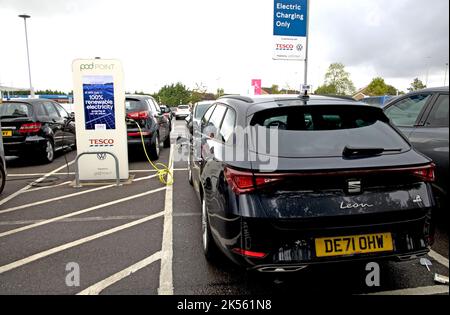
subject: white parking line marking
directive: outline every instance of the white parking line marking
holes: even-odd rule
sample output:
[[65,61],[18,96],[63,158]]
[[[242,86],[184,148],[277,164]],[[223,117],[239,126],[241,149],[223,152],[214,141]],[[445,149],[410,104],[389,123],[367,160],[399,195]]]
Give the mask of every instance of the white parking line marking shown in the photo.
[[449,268],[449,260],[443,256],[436,252],[432,250],[430,250],[430,252],[428,254],[429,256],[438,262],[443,265],[447,268]]
[[[12,194],[8,196],[1,200],[0,201],[0,206],[9,201],[17,196],[22,193],[29,188],[33,187],[31,186],[33,185],[29,184],[28,185],[24,187]],[[59,171],[68,166],[65,164],[60,167],[48,173],[47,173],[32,183],[38,183],[50,176],[53,175]],[[74,163],[76,161],[74,160],[68,163],[68,165],[70,165]]]
[[64,219],[103,208],[116,204],[134,199],[141,197],[161,191],[166,189],[166,186],[160,188],[142,193],[120,199],[88,208],[64,215],[46,220],[37,223],[0,233],[0,237],[2,237],[14,234],[30,229]]
[[123,230],[154,219],[162,216],[164,213],[162,210],[161,212],[151,215],[139,220],[135,221],[113,228],[90,236],[68,243],[64,244],[19,260],[0,267],[0,274],[17,268],[37,260],[48,256],[68,249],[91,241]]
[[449,293],[449,287],[444,285],[437,285],[433,286],[421,287],[396,290],[389,291],[385,291],[367,294],[370,295],[429,295]]
[[[0,214],[8,213],[11,212],[26,208],[44,204],[52,202],[77,196],[97,191],[117,186],[115,184],[111,184],[111,185],[102,186],[87,190],[70,194],[42,200],[36,202],[25,204],[19,206],[8,208],[4,210],[0,210]],[[139,181],[158,176],[156,175],[151,175],[146,177],[134,179],[133,181]]]
[[[172,264],[173,254],[173,220],[172,216],[173,208],[173,185],[168,185],[167,188],[165,198],[164,221],[163,231],[162,248],[161,264],[160,271],[160,276],[158,292],[159,295],[173,295],[173,268]],[[173,171],[173,163],[174,145],[172,144],[170,148],[169,162],[170,170]]]
[[[40,176],[44,176],[48,173],[37,173],[23,174],[17,173],[19,174],[14,174],[8,173],[8,176],[6,177],[25,177]],[[139,173],[156,172],[156,170],[152,169],[138,169],[136,170],[129,170],[130,173]],[[70,173],[64,172],[66,173],[54,173],[51,175],[75,175],[75,172],[68,172]],[[174,171],[185,171],[188,169],[186,168],[175,168]]]
[[93,285],[78,293],[77,295],[97,295],[101,293],[104,289],[121,280],[141,269],[161,259],[161,251],[158,252],[119,272]]
[[[146,216],[147,215],[126,215],[124,216],[118,216],[96,217],[91,217],[73,218],[63,219],[56,222],[58,223],[82,222],[99,221],[123,220],[133,220],[140,219]],[[42,219],[40,220],[28,220],[10,221],[6,221],[0,222],[0,226],[17,225],[23,225],[36,223],[41,222],[46,220]]]
[[63,182],[59,184],[49,186],[41,187],[37,188],[29,189],[23,192],[24,193],[32,192],[41,190],[46,189],[52,188],[60,186],[67,185],[71,183],[71,181],[65,181],[67,182]]

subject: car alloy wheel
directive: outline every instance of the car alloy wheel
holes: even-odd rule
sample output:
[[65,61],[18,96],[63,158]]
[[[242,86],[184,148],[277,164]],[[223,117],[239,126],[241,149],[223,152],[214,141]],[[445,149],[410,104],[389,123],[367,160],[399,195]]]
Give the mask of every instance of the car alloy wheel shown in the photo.
[[47,140],[46,147],[47,160],[50,161],[52,161],[54,157],[54,153],[53,146],[50,140]]

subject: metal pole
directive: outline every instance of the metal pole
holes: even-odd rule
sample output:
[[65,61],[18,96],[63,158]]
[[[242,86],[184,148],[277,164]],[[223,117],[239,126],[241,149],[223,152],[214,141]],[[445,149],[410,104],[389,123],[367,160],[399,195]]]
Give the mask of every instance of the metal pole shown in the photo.
[[308,49],[309,31],[309,16],[310,6],[310,2],[311,1],[307,0],[307,15],[306,34],[306,44],[305,53],[304,72],[304,84],[307,85],[308,79]]
[[29,51],[28,41],[27,28],[26,19],[31,17],[28,15],[27,15],[23,14],[25,15],[20,15],[18,16],[24,19],[25,32],[26,44],[27,55],[28,67],[29,76],[30,94],[33,99],[35,95],[34,90],[32,85],[31,72],[30,62]]

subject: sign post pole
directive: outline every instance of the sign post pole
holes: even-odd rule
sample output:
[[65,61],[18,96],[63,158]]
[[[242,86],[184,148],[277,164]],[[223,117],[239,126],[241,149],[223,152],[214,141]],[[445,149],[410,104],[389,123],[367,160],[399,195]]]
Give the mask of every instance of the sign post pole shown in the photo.
[[310,2],[311,1],[307,0],[307,5],[306,3],[307,9],[306,9],[307,14],[306,29],[306,43],[305,52],[304,71],[304,85],[307,85],[308,83],[308,52],[309,44],[308,46],[309,38],[309,18]]

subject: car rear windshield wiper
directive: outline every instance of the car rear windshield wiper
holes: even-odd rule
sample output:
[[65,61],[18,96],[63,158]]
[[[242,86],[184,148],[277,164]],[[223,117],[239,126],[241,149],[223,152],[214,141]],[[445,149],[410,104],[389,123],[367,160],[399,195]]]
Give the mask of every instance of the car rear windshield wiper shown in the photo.
[[402,150],[401,148],[389,149],[382,148],[366,147],[357,147],[345,146],[342,155],[345,157],[366,156],[370,156],[377,155],[387,152],[401,152]]

